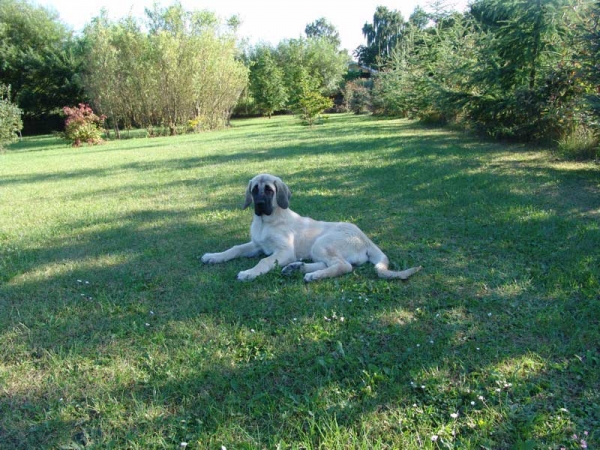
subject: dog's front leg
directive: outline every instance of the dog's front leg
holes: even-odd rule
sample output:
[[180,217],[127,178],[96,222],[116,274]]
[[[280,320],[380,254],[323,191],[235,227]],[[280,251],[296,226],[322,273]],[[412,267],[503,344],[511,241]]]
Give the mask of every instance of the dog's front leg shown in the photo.
[[251,241],[247,243],[235,246],[223,252],[215,253],[207,253],[202,256],[201,261],[205,263],[212,264],[222,263],[238,257],[253,257],[263,253],[258,245]]
[[272,270],[277,265],[284,266],[296,260],[295,259],[294,255],[289,253],[276,252],[268,257],[261,259],[257,265],[250,269],[238,273],[237,279],[243,281],[249,281],[254,279],[258,276],[266,273]]

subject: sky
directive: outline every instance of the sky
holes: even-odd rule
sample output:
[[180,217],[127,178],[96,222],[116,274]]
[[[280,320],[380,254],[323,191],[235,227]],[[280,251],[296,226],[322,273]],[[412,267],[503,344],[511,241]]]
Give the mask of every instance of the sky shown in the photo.
[[[342,47],[352,52],[355,48],[366,43],[362,33],[362,27],[367,22],[371,23],[377,6],[385,6],[393,10],[399,10],[407,20],[418,4],[426,9],[431,0],[359,0],[353,1],[341,0],[180,0],[186,10],[210,10],[223,19],[236,15],[240,16],[242,23],[238,33],[241,38],[247,38],[251,45],[261,42],[277,45],[281,40],[303,36],[307,24],[324,17],[335,26],[340,35]],[[106,8],[111,19],[119,19],[130,14],[136,17],[144,17],[144,8],[151,7],[155,2],[164,7],[170,5],[174,1],[138,0],[36,0],[37,4],[51,9],[57,12],[61,20],[77,33],[94,17],[98,15],[101,8]],[[443,3],[461,12],[466,6],[468,0],[448,0]]]

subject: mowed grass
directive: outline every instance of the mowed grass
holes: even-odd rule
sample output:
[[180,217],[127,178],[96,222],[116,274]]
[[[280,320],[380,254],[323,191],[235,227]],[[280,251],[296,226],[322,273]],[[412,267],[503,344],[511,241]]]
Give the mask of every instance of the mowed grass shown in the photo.
[[[228,131],[171,138],[135,139],[75,150],[49,137],[28,138],[0,156],[0,448],[151,448],[268,449],[425,448],[554,449],[597,448],[600,443],[600,167],[593,163],[567,163],[540,149],[488,143],[449,130],[425,128],[411,122],[339,115],[311,130],[290,117],[236,121]],[[425,268],[407,282],[379,280],[370,264],[340,278],[305,285],[300,275],[287,278],[275,271],[247,284],[236,281],[237,272],[253,266],[257,260],[238,260],[215,266],[203,266],[197,257],[248,240],[252,211],[240,209],[248,179],[260,172],[276,173],[293,191],[291,208],[316,219],[355,222],[387,253],[396,269],[422,264]]]

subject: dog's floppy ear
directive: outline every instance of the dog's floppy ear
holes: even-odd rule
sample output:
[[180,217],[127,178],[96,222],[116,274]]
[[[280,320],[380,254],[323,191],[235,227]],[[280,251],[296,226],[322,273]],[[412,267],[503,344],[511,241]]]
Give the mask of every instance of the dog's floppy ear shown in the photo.
[[253,198],[251,192],[252,184],[252,180],[251,180],[248,185],[245,196],[245,202],[243,206],[243,209],[245,209],[250,206],[251,203],[252,205]]
[[291,192],[287,185],[282,181],[280,179],[276,179],[274,183],[276,188],[276,199],[277,203],[281,208],[286,209],[289,207],[289,200],[291,197]]

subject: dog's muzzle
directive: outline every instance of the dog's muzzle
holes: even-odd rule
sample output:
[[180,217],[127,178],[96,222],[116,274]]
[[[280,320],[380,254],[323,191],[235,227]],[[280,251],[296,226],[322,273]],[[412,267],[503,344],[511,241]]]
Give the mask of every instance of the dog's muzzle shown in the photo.
[[254,204],[255,214],[259,216],[264,215],[269,215],[272,213],[272,209],[271,202],[267,200],[269,199],[262,197],[264,198],[257,198],[254,200]]

